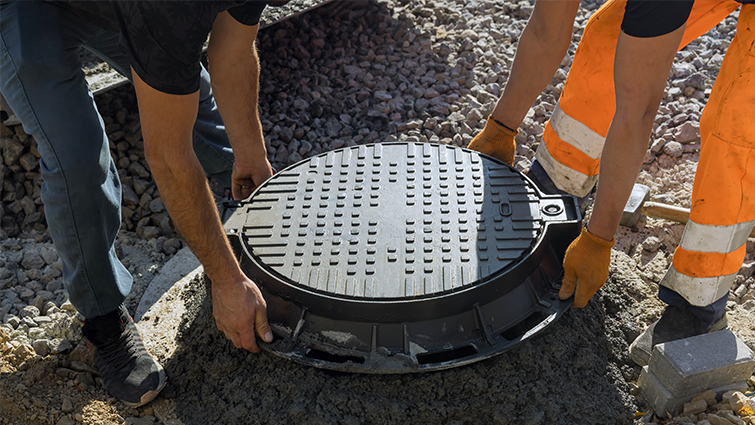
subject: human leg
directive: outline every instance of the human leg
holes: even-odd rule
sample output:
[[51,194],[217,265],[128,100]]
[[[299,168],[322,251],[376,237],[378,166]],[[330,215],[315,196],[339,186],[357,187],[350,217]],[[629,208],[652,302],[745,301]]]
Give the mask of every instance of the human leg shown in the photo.
[[726,326],[725,310],[728,291],[745,257],[745,243],[755,223],[755,114],[750,106],[755,104],[755,5],[745,5],[740,12],[737,34],[730,45],[708,102],[701,118],[701,154],[692,194],[692,210],[681,241],[674,254],[673,262],[660,284],[659,297],[669,305],[661,319],[644,332],[630,347],[632,358],[639,364],[646,363],[654,346],[660,343],[721,329]]
[[110,154],[104,127],[80,68],[77,51],[81,41],[94,28],[58,7],[46,2],[15,2],[3,5],[0,21],[0,53],[2,57],[0,68],[0,88],[21,120],[26,131],[34,136],[42,156],[40,163],[43,179],[42,198],[51,235],[63,262],[64,279],[72,303],[86,317],[95,317],[115,310],[129,292],[133,279],[117,258],[113,246],[120,224],[120,182]]

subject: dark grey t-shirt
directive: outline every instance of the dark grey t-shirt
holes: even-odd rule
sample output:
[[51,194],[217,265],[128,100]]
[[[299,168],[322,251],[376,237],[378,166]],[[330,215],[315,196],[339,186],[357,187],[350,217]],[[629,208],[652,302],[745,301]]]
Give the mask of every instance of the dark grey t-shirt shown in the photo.
[[225,11],[242,24],[251,26],[257,24],[268,1],[201,1],[157,0],[141,1],[128,0],[100,2],[96,1],[72,1],[65,0],[55,2],[103,29],[120,32],[121,47],[129,59],[130,64],[142,80],[154,89],[171,94],[182,95],[196,92],[199,88],[201,66],[200,61],[203,46],[218,14]]

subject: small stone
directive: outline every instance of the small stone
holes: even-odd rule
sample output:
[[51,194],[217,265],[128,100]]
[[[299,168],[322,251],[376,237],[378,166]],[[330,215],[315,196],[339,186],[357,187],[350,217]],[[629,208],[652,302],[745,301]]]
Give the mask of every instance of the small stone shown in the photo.
[[143,235],[146,239],[153,239],[158,238],[161,234],[161,232],[159,228],[155,226],[148,226],[144,228]]
[[18,160],[19,164],[28,172],[32,171],[36,168],[38,164],[38,158],[31,153],[26,153],[21,156]]
[[159,213],[166,210],[165,209],[162,199],[158,197],[152,200],[149,205],[150,210],[154,213]]
[[64,311],[77,312],[76,308],[69,302],[71,301],[65,301],[60,307],[60,309]]
[[122,186],[122,197],[124,205],[130,207],[134,207],[139,204],[139,195],[132,189],[130,185],[124,184]]
[[723,395],[723,400],[727,401],[735,412],[739,412],[742,408],[746,406],[747,401],[747,397],[742,393],[738,391],[728,392]]
[[16,367],[23,363],[35,356],[35,352],[33,348],[29,346],[24,344],[20,344],[13,352],[15,357],[12,362]]
[[76,373],[72,370],[67,368],[57,368],[55,372],[57,376],[64,378],[66,378]]
[[729,420],[732,424],[737,425],[745,425],[745,422],[740,418],[731,413],[726,413],[725,412],[724,417]]
[[651,146],[650,151],[654,154],[658,154],[662,151],[665,144],[666,144],[666,140],[662,138],[660,138],[655,140]]
[[674,158],[679,158],[682,154],[684,149],[681,143],[675,141],[671,141],[664,144],[663,150],[666,154]]
[[56,306],[54,302],[49,301],[44,304],[42,310],[41,308],[41,313],[45,315],[49,315],[59,311],[58,307]]
[[374,95],[375,99],[379,100],[380,101],[387,101],[393,99],[393,96],[388,93],[389,92],[383,91],[375,91]]
[[674,136],[676,142],[683,144],[693,143],[700,140],[700,135],[699,124],[696,122],[687,121],[676,129]]
[[92,374],[88,372],[80,372],[76,374],[76,378],[80,383],[85,385],[89,388],[93,388],[95,386],[95,382],[94,378]]
[[698,400],[694,402],[686,403],[684,405],[683,411],[683,415],[687,416],[704,412],[708,406],[707,402],[703,398],[702,400]]
[[41,316],[34,317],[33,320],[37,325],[40,325],[52,323],[52,319],[50,317],[39,315]]
[[40,315],[40,312],[38,308],[30,305],[25,307],[19,312],[19,316],[22,318],[26,318],[27,317],[32,318],[36,317]]
[[645,251],[652,252],[656,252],[661,246],[661,240],[654,236],[650,236],[643,242],[642,246]]
[[33,342],[32,346],[38,355],[44,357],[48,355],[51,352],[49,340],[45,339],[40,339]]
[[64,413],[69,413],[73,411],[73,405],[70,399],[66,398],[63,398],[61,409]]
[[691,402],[695,402],[699,400],[705,400],[708,406],[711,406],[716,404],[717,403],[716,396],[717,396],[716,392],[715,392],[711,390],[707,390],[704,392],[699,394],[691,399]]
[[66,416],[61,417],[61,419],[55,424],[58,425],[76,425],[76,424],[75,420],[66,415]]
[[82,361],[71,361],[70,368],[78,372],[85,372],[90,373],[94,375],[99,375],[99,373],[95,367],[88,364]]
[[142,164],[138,162],[133,162],[128,169],[129,173],[133,176],[137,176],[143,179],[150,179],[150,174]]
[[21,319],[16,316],[12,314],[6,314],[3,320],[3,323],[10,324],[8,325],[12,326],[15,330],[21,322]]
[[40,269],[45,266],[45,262],[40,254],[35,251],[28,250],[24,252],[23,257],[21,264],[25,269]]
[[733,423],[727,419],[712,413],[707,415],[706,419],[710,422],[711,425],[733,425]]
[[469,114],[467,118],[471,121],[479,121],[483,119],[484,117],[482,113],[477,109],[473,109]]
[[52,354],[58,354],[66,352],[73,348],[71,342],[65,339],[55,338],[50,341],[50,346]]

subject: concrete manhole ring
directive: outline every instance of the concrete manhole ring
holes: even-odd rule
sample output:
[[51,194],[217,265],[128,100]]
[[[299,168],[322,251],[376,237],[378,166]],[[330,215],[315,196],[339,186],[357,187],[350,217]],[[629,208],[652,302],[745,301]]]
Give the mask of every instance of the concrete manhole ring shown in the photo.
[[431,143],[387,143],[349,147],[308,158],[279,172],[261,186],[246,201],[227,203],[224,213],[225,228],[244,271],[262,287],[276,340],[264,348],[284,357],[318,367],[343,371],[373,373],[402,373],[444,369],[484,359],[504,351],[542,331],[568,309],[569,303],[557,299],[565,247],[579,234],[581,218],[574,197],[542,194],[523,174],[493,158],[466,149]]

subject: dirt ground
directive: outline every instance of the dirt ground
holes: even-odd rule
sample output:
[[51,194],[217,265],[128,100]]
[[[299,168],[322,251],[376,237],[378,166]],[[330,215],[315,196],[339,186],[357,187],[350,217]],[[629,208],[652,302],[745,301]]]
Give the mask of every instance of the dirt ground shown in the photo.
[[[640,371],[627,356],[628,343],[639,334],[643,325],[657,318],[663,305],[654,297],[657,287],[640,276],[635,260],[620,251],[614,251],[609,281],[586,308],[570,310],[547,333],[500,355],[468,366],[436,372],[404,375],[363,375],[339,373],[302,366],[266,352],[255,354],[235,349],[215,327],[202,279],[195,279],[179,295],[190,311],[182,317],[175,341],[164,341],[176,350],[166,357],[161,350],[152,350],[165,367],[170,381],[155,403],[133,410],[109,396],[98,384],[89,382],[96,373],[91,369],[92,360],[82,342],[68,355],[49,356],[28,361],[17,370],[3,366],[0,393],[0,416],[3,424],[175,424],[384,424],[401,423],[424,424],[636,424],[635,413],[648,409],[633,387]],[[752,347],[755,340],[754,320],[751,313],[738,308],[730,312],[732,330]],[[146,317],[141,325],[154,324],[160,317]]]

